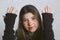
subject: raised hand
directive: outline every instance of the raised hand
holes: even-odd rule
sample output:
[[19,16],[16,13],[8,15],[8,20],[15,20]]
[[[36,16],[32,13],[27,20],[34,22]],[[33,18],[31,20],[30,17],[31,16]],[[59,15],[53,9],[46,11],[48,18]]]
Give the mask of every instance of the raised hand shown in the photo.
[[[8,7],[7,9],[7,13],[10,13],[15,14],[19,12],[15,9],[15,8],[11,6],[12,7]],[[4,19],[6,16],[3,16]]]
[[7,9],[7,13],[13,13],[14,7],[8,7]]
[[7,13],[15,13],[16,15],[17,11],[14,7],[10,6],[12,7],[8,7],[7,9]]
[[51,8],[49,6],[45,6],[45,8],[41,11],[44,13],[51,13]]

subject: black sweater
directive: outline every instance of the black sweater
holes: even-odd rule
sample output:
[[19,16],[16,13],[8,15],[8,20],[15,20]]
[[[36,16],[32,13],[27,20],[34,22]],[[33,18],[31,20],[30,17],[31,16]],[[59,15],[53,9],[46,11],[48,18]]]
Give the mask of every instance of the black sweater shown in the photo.
[[[13,26],[14,28],[15,19],[17,15],[16,14],[8,13],[7,12],[5,19],[4,17],[5,27],[4,33],[3,40],[15,40],[16,39],[14,33]],[[53,20],[52,15],[51,13],[42,13],[43,22],[44,30],[44,40],[56,40],[54,38],[54,34],[52,28],[52,24]]]

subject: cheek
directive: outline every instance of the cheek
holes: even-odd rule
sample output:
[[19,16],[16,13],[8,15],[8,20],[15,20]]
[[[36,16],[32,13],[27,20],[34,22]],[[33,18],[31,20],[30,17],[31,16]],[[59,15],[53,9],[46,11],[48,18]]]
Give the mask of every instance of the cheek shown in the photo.
[[33,25],[34,23],[34,27],[33,28],[35,32],[39,26],[39,22],[36,20],[34,20]]
[[34,22],[35,26],[38,26],[39,24],[39,23],[36,19]]
[[23,22],[23,25],[26,26],[27,24],[27,22]]
[[28,28],[27,23],[28,22],[23,22],[24,27],[27,29]]
[[39,25],[38,21],[35,21],[35,30],[37,30],[38,29]]

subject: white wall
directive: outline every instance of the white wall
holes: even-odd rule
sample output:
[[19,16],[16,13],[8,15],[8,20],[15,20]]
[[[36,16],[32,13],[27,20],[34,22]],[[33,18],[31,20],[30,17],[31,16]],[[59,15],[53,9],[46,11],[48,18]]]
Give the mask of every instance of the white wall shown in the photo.
[[[6,9],[10,6],[14,6],[16,10],[17,9],[19,12],[21,8],[21,7],[27,4],[31,4],[37,7],[40,13],[42,11],[40,10],[44,10],[42,9],[47,5],[51,7],[51,11],[53,12],[54,18],[53,27],[55,38],[56,40],[60,40],[60,30],[59,32],[60,28],[59,26],[60,22],[60,17],[59,19],[60,15],[60,2],[59,4],[60,0],[0,0],[0,40],[2,40],[2,37],[4,33],[5,25],[3,19],[3,15],[7,14],[6,13]],[[14,26],[15,31],[18,25],[18,16],[17,16],[15,25]],[[16,14],[19,15],[19,13]]]

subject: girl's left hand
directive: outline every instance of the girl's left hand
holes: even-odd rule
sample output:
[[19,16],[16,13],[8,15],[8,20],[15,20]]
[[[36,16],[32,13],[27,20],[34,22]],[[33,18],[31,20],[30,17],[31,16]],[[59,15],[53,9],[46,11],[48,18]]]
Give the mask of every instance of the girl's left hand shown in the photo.
[[51,13],[51,8],[48,6],[46,6],[43,10],[42,12],[47,13]]

